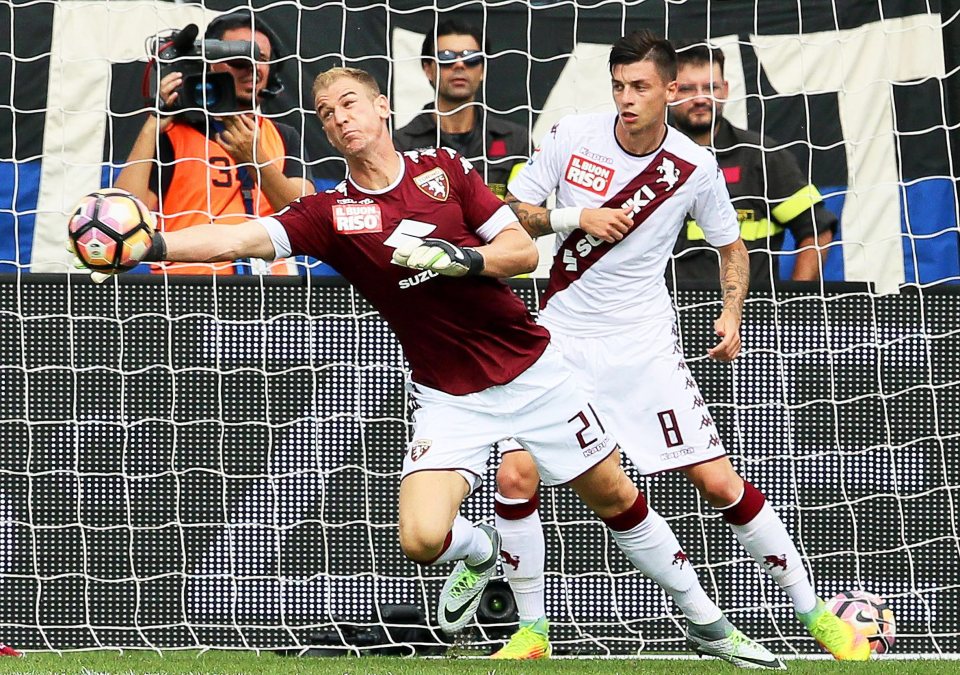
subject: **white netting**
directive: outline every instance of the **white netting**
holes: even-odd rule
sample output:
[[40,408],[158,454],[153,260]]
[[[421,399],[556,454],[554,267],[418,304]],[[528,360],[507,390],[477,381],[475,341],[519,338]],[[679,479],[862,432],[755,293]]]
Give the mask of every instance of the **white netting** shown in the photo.
[[[418,568],[400,555],[395,524],[397,481],[407,417],[400,349],[368,304],[336,281],[185,280],[137,277],[117,288],[26,276],[24,272],[64,271],[64,216],[79,196],[111,181],[143,119],[138,76],[144,37],[192,21],[202,25],[215,13],[196,6],[153,2],[36,2],[0,9],[10,37],[0,52],[11,87],[0,108],[12,121],[0,163],[0,268],[17,272],[0,285],[0,518],[0,641],[28,648],[177,647],[296,648],[313,644],[439,643],[433,613],[445,570]],[[494,45],[483,100],[541,137],[562,114],[609,108],[607,45],[625,28],[653,27],[672,38],[709,39],[724,48],[732,91],[726,115],[736,124],[767,132],[797,152],[841,219],[842,243],[834,243],[828,277],[876,284],[753,295],[744,327],[745,352],[735,369],[702,358],[718,304],[715,290],[678,293],[685,350],[737,467],[766,493],[796,539],[820,594],[865,587],[890,599],[899,620],[898,652],[960,653],[955,618],[960,602],[960,547],[956,515],[960,405],[958,296],[932,284],[959,278],[949,112],[951,85],[942,36],[954,29],[949,16],[866,6],[814,15],[797,6],[763,17],[752,3],[729,1],[697,9],[675,4],[573,2],[424,3],[305,7],[281,2],[262,9],[293,55],[282,65],[288,92],[270,112],[298,128],[318,179],[334,180],[343,162],[326,154],[308,95],[313,74],[341,59],[373,70],[388,88],[399,126],[432,98],[419,65],[422,32],[455,10],[483,23]],[[548,548],[547,600],[558,652],[593,654],[683,650],[677,614],[657,588],[637,574],[568,490],[545,492],[542,509]],[[729,530],[680,477],[668,475],[645,484],[651,501],[670,521],[708,589],[737,624],[778,651],[815,652],[781,592],[746,557]],[[485,486],[464,508],[470,518],[492,514],[492,467]],[[487,648],[507,627],[479,628],[470,637]],[[881,296],[904,282],[917,282],[911,292]],[[429,629],[414,631],[416,611],[424,611]],[[38,34],[51,36],[37,48],[24,46]]]

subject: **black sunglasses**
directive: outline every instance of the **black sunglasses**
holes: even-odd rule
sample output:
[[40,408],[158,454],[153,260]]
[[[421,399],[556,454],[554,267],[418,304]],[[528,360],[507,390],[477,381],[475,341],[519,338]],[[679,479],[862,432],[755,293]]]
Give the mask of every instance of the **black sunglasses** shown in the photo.
[[465,49],[459,52],[447,49],[438,51],[436,58],[440,66],[449,66],[457,62],[461,62],[468,67],[474,67],[484,64],[484,56],[481,50],[469,49]]

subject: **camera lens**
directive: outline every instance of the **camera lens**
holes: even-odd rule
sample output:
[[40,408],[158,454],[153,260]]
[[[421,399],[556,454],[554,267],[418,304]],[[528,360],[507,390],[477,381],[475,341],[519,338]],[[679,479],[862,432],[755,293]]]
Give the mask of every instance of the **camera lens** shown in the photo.
[[478,618],[481,624],[502,623],[516,621],[517,608],[512,594],[506,582],[497,580],[489,583],[482,595],[480,604],[478,608]]
[[195,106],[209,109],[213,109],[219,102],[220,97],[219,92],[214,83],[199,80],[193,85],[192,98]]

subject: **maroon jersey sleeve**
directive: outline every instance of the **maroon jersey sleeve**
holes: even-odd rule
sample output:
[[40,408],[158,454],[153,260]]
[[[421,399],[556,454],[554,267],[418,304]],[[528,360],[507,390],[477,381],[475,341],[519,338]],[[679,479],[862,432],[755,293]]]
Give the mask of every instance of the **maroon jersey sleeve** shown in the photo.
[[331,209],[329,196],[324,192],[303,197],[291,203],[274,216],[283,226],[286,231],[292,251],[291,255],[308,255],[322,260],[326,258],[331,230]]
[[450,167],[450,173],[456,177],[451,180],[455,183],[455,191],[460,201],[465,223],[471,230],[476,231],[490,219],[497,210],[504,206],[504,202],[492,193],[478,172],[467,159],[452,150],[443,147],[442,155],[454,154],[450,160],[456,166]]

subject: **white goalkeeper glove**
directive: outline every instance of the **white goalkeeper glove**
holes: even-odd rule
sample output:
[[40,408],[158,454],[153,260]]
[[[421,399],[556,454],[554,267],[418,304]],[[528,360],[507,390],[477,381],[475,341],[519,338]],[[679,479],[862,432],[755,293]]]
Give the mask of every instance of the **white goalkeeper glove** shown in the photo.
[[395,249],[392,258],[393,262],[402,266],[414,269],[430,270],[442,275],[457,277],[468,275],[478,275],[484,270],[484,260],[482,254],[472,248],[458,246],[442,239],[434,238],[412,239]]
[[[156,262],[164,260],[167,251],[165,241],[161,233],[155,232],[151,239],[151,245],[138,260],[140,262]],[[90,277],[93,282],[97,284],[101,284],[105,281],[125,271],[121,269],[106,271],[90,270]],[[76,269],[89,269],[84,263],[77,253],[73,242],[68,238],[66,245],[67,251],[73,254],[73,264]]]

